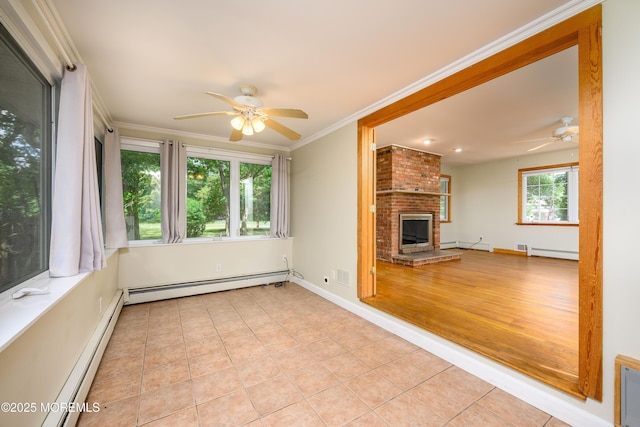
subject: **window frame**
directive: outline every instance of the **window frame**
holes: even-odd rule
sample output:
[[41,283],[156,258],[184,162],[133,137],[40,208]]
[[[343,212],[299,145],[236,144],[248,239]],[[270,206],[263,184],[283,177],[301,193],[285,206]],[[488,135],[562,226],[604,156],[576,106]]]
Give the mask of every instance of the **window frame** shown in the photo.
[[[579,226],[579,202],[578,198],[579,190],[579,182],[578,178],[579,172],[579,162],[566,163],[525,168],[518,169],[518,216],[517,225],[548,226],[566,226],[575,227]],[[526,176],[535,175],[542,175],[553,171],[566,171],[571,172],[575,171],[575,174],[570,174],[567,184],[569,188],[568,197],[568,207],[570,214],[570,221],[530,221],[526,220],[526,205],[527,199]],[[571,218],[576,218],[572,221]]]
[[[221,237],[195,237],[182,239],[185,243],[220,241],[239,240],[255,240],[271,238],[271,235],[259,236],[252,235],[240,236],[240,163],[272,165],[273,155],[269,155],[239,152],[235,151],[202,146],[186,145],[186,157],[197,157],[212,160],[230,161],[230,201],[230,213],[230,235]],[[161,141],[150,140],[127,137],[121,137],[120,144],[120,151],[125,150],[159,154]],[[134,246],[163,243],[155,238],[146,240],[129,240],[130,244]]]
[[442,183],[443,179],[447,181],[447,191],[440,194],[440,202],[442,205],[444,199],[446,204],[445,207],[446,216],[444,219],[440,215],[440,223],[448,223],[452,222],[451,215],[451,201],[452,179],[451,175],[441,174],[440,177],[440,183]]
[[213,148],[186,145],[186,157],[197,157],[211,160],[230,161],[230,168],[229,172],[230,176],[229,211],[230,216],[229,221],[230,235],[222,237],[200,237],[186,238],[183,240],[188,242],[199,241],[222,240],[255,240],[259,239],[270,238],[270,236],[258,236],[252,235],[244,236],[240,235],[240,163],[246,163],[268,165],[272,164],[273,156],[249,153],[245,153]]
[[1,300],[7,295],[14,292],[19,287],[46,273],[49,267],[51,225],[52,217],[53,173],[54,172],[55,150],[54,121],[56,117],[57,102],[56,93],[57,87],[51,83],[6,27],[4,23],[0,23],[0,39],[7,49],[15,55],[15,59],[23,66],[22,70],[30,75],[41,84],[42,102],[33,109],[40,111],[42,115],[39,161],[39,201],[41,205],[41,211],[39,215],[40,231],[37,238],[39,249],[39,267],[13,279],[0,289]]
[[[121,138],[120,143],[120,151],[126,150],[127,151],[131,151],[156,154],[160,155],[160,141],[152,141],[139,139],[125,138]],[[152,239],[128,240],[129,243],[135,245],[153,244],[162,243],[162,238],[160,239]],[[160,174],[162,174],[162,170],[160,170]]]

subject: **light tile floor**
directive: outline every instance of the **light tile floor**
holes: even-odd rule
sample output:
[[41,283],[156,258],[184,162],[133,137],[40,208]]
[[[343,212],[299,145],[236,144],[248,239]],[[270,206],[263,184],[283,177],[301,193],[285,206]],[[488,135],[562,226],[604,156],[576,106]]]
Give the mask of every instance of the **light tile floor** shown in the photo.
[[535,426],[558,427],[566,424],[402,339],[294,284],[289,283],[281,287],[261,286],[124,307],[87,398],[87,402],[100,404],[100,412],[82,413],[79,426],[334,426]]

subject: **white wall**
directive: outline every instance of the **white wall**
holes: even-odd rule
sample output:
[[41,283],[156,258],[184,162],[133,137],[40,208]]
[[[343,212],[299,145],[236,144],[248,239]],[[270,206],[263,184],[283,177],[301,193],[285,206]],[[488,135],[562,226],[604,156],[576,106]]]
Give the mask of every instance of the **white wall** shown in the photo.
[[[107,268],[90,274],[61,300],[35,322],[0,354],[0,402],[36,402],[39,410],[34,413],[10,413],[0,412],[0,426],[31,426],[40,425],[47,414],[39,411],[40,403],[54,402],[82,352],[101,319],[106,308],[117,292],[118,272],[118,253],[109,255]],[[102,312],[98,312],[99,298],[102,298]]]
[[452,217],[455,230],[452,234],[451,227],[447,229],[440,241],[458,240],[464,242],[475,242],[483,235],[483,243],[498,248],[513,250],[516,243],[523,243],[531,247],[578,252],[578,227],[538,226],[523,226],[515,225],[518,219],[518,169],[574,162],[578,162],[578,149],[573,149],[549,153],[542,153],[529,156],[455,168],[451,170],[453,187],[452,200]]
[[640,71],[640,29],[638,22],[640,15],[640,3],[636,0],[608,0],[603,4],[604,110],[604,188],[603,237],[604,277],[603,290],[604,312],[604,394],[607,417],[613,414],[614,359],[618,353],[640,360],[640,335],[637,330],[640,320],[640,280],[638,276],[638,253],[636,242],[640,241],[640,227],[638,223],[638,213],[640,209],[640,177],[637,173],[640,159],[640,133],[639,118],[640,82],[637,76]]

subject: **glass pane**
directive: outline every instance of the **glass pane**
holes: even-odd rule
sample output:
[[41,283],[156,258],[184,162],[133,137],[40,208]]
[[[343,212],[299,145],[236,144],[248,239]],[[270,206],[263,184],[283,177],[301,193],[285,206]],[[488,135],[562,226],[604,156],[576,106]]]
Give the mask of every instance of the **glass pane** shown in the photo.
[[230,207],[229,203],[230,181],[230,162],[192,157],[187,157],[187,237],[224,237],[230,235]]
[[448,193],[448,180],[446,179],[442,179],[441,177],[440,184],[440,192],[443,193]]
[[528,186],[537,185],[541,182],[540,181],[539,175],[530,175],[526,177],[526,185]]
[[242,163],[240,165],[240,235],[270,235],[270,200],[272,167],[269,165]]
[[50,147],[50,87],[36,71],[22,59],[26,57],[14,47],[12,39],[0,25],[0,292],[5,290],[47,269],[49,241],[50,205],[49,199],[50,177],[49,157]]
[[534,222],[553,222],[568,221],[568,205],[569,201],[568,192],[568,172],[552,172],[529,176],[526,178],[527,186],[526,220]]
[[160,205],[161,197],[160,188],[160,153],[150,153],[122,150],[121,155],[123,187],[123,200],[128,240],[161,240]]

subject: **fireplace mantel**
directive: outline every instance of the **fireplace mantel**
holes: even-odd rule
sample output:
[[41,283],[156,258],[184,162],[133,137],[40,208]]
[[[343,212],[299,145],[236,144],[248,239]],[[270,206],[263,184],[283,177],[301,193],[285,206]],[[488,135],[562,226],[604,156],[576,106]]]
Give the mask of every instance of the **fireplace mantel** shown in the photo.
[[394,189],[389,190],[380,190],[376,191],[376,194],[392,194],[396,193],[409,194],[423,195],[434,196],[450,196],[450,193],[431,192],[416,190],[408,190]]

